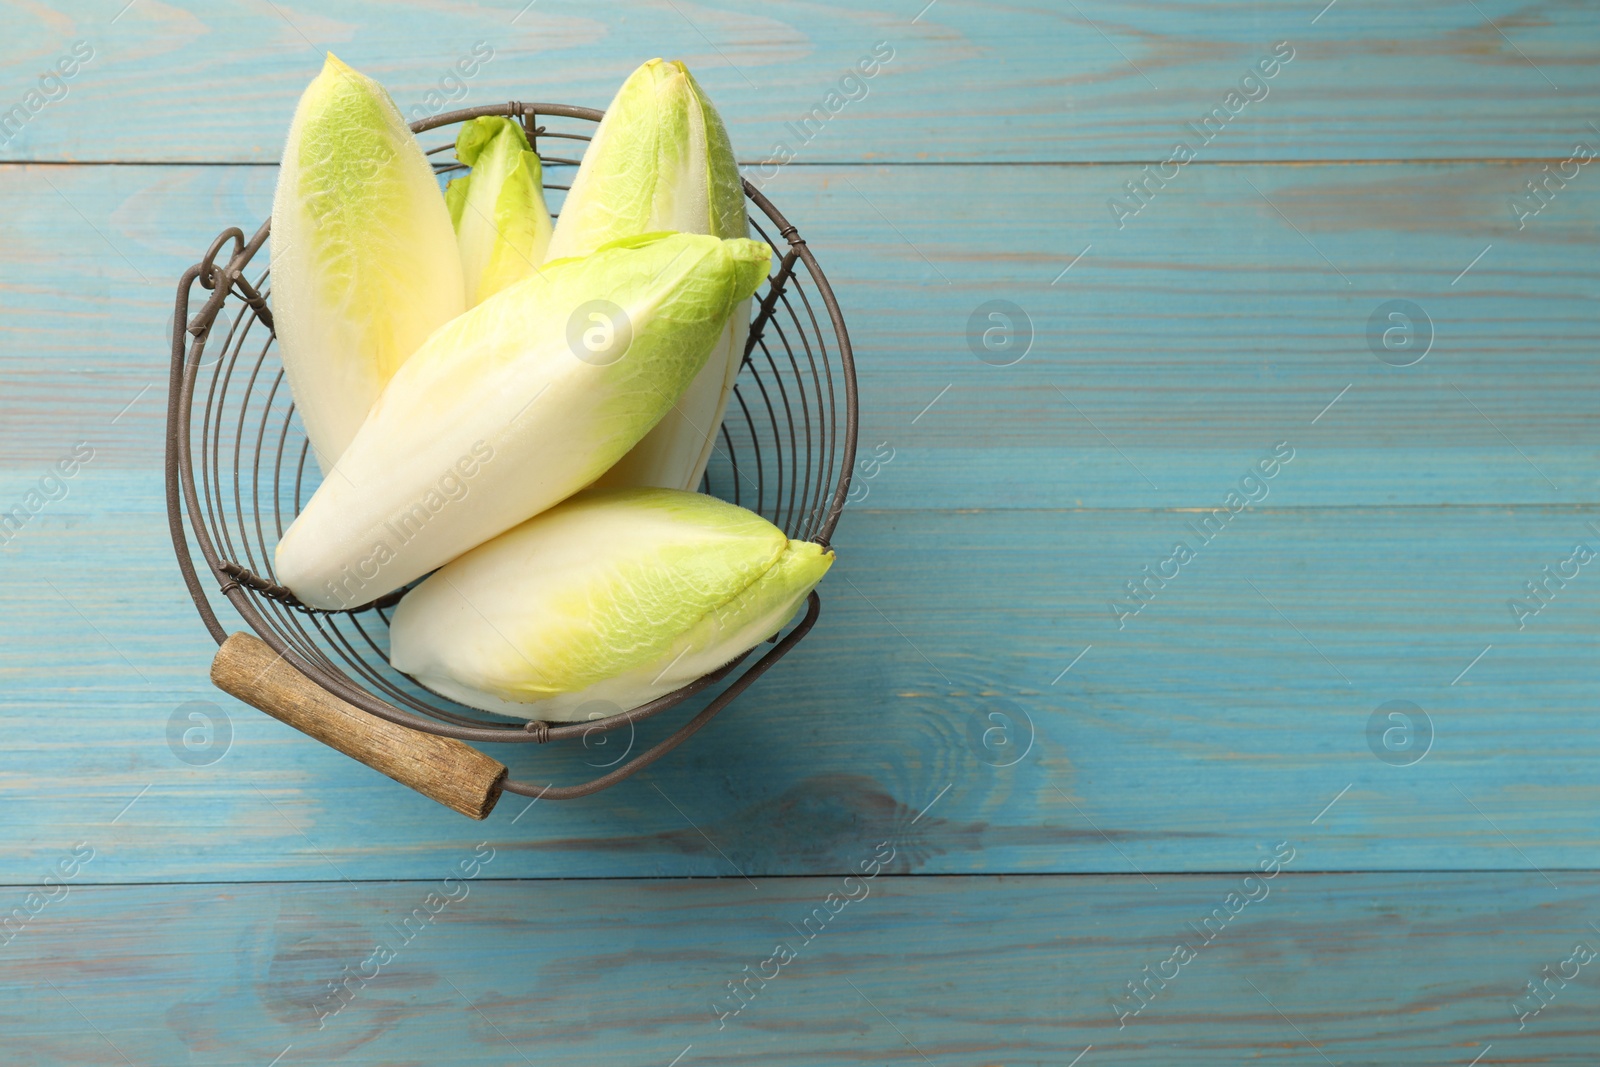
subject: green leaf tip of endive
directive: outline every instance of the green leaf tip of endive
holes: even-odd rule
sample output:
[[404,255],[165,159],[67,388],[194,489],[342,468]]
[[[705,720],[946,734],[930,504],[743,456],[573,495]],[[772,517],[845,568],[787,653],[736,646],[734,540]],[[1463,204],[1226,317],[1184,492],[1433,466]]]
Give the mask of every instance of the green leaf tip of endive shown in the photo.
[[508,117],[491,115],[474,118],[463,124],[455,142],[455,154],[458,161],[468,166],[475,165],[482,151],[498,136],[507,136],[512,138],[523,151],[531,150],[522,126]]
[[753,293],[767,276],[771,267],[772,249],[766,243],[746,238],[737,238],[724,241],[724,248],[736,266],[734,286],[742,295],[740,299]]
[[467,303],[472,306],[539,269],[545,258],[553,226],[543,198],[542,167],[520,124],[505,116],[480,116],[463,124],[455,143],[456,160],[472,168],[471,172],[450,182],[444,195],[457,236],[465,274]]
[[552,258],[585,254],[616,237],[659,229],[704,233],[725,238],[748,236],[743,188],[727,130],[712,103],[681,62],[650,59],[630,74],[613,98],[584,155],[565,202],[551,245]]

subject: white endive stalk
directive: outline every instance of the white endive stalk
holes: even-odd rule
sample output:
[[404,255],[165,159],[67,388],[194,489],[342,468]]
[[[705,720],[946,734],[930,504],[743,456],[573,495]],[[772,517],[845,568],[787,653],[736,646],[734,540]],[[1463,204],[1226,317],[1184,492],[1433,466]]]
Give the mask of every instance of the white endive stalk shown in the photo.
[[483,116],[464,123],[457,137],[455,152],[457,160],[473,168],[469,175],[450,181],[445,197],[457,235],[466,284],[466,304],[469,308],[534,272],[544,261],[553,229],[543,196],[542,169],[537,153],[531,150],[521,125],[503,116]]
[[[642,233],[666,230],[732,238],[748,236],[744,192],[726,127],[705,93],[682,63],[654,59],[640,66],[621,87],[595,133],[563,205],[549,248],[550,258],[585,254],[607,241]],[[602,485],[696,489],[708,462],[742,358],[750,320],[750,304],[746,300],[731,314],[728,329],[699,376],[661,423],[600,481]]]
[[423,575],[590,484],[650,430],[699,372],[725,326],[730,309],[752,292],[770,265],[770,248],[758,242],[679,234],[656,234],[614,243],[587,257],[551,263],[440,328],[396,374],[347,450],[278,543],[275,577],[315,608],[349,608],[373,600]]
[[450,218],[432,168],[386,90],[328,54],[324,68],[303,93],[289,131],[276,188],[271,225],[271,302],[278,348],[299,416],[321,469],[328,471],[350,443],[386,383],[432,332],[465,310],[462,274]]
[[655,489],[591,490],[551,509],[444,566],[401,600],[391,623],[391,663],[436,693],[489,712],[554,721],[582,720],[629,709],[675,690],[717,668],[781,630],[834,561],[833,553],[814,543],[787,540],[782,531],[752,512],[701,494]]

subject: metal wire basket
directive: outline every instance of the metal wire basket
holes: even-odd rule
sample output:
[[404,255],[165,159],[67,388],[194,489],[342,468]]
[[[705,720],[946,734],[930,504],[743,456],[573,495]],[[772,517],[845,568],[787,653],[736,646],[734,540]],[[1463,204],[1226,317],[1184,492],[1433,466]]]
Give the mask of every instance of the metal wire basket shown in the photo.
[[[614,784],[660,758],[706,724],[808,633],[820,613],[820,597],[813,591],[802,619],[764,651],[758,649],[666,696],[592,721],[557,724],[515,721],[467,708],[427,691],[387,664],[389,612],[405,590],[351,610],[332,612],[308,608],[274,580],[272,547],[309,497],[317,476],[276,354],[264,252],[270,220],[247,239],[238,227],[225,230],[178,284],[172,341],[166,456],[166,493],[170,528],[180,567],[195,607],[220,648],[210,673],[219,687],[466,815],[484,819],[503,791],[551,799],[577,798]],[[757,511],[795,539],[829,542],[847,499],[856,444],[857,398],[851,346],[835,295],[802,237],[760,191],[745,182],[753,233],[782,255],[756,302],[745,356],[702,490]],[[588,782],[547,786],[509,778],[506,767],[465,742],[530,743],[593,738],[698,698],[703,706],[669,736]],[[486,115],[517,117],[546,165],[546,193],[552,204],[568,187],[548,179],[580,162],[545,150],[587,142],[603,111],[566,105],[514,102],[448,112],[411,124],[418,135]],[[208,575],[253,634],[227,633],[202,577]],[[463,168],[448,155],[455,137],[428,152],[439,174]],[[189,311],[195,283],[210,293],[195,315]]]

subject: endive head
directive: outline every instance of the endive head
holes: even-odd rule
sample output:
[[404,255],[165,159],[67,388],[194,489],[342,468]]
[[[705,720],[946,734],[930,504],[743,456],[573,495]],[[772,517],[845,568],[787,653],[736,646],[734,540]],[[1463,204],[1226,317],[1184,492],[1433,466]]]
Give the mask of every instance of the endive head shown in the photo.
[[[589,486],[660,422],[706,363],[734,306],[748,297],[765,275],[772,254],[766,245],[746,239],[722,240],[703,235],[661,234],[629,239],[590,256],[553,262],[435,330],[389,382],[339,461],[339,476],[325,479],[280,540],[275,552],[276,578],[312,607],[345,607],[384,595]],[[482,466],[465,501],[445,507],[436,485],[459,461],[485,447],[498,459]],[[420,502],[430,518],[401,538],[392,531],[405,525]],[[613,332],[591,351],[588,334]],[[342,585],[346,572],[361,575],[354,587]]]
[[495,710],[537,702],[568,704],[597,695],[625,706],[643,703],[733,659],[783,627],[830,566],[834,554],[818,545],[790,540],[777,528],[752,512],[702,494],[656,489],[588,491],[473,550],[443,568],[404,598],[391,625],[392,657],[395,666],[446,695]]
[[324,470],[342,453],[381,387],[434,329],[463,311],[461,270],[447,211],[432,168],[384,87],[330,55],[300,98],[286,143],[274,199],[271,233],[272,300],[281,352],[301,416]]
[[502,116],[482,116],[463,123],[456,142],[456,159],[472,168],[470,174],[451,181],[444,194],[457,235],[465,275],[467,307],[471,307],[509,285],[535,272],[544,260],[553,228],[543,197],[541,165],[520,124]]
[[733,238],[748,235],[742,184],[726,128],[705,93],[682,63],[651,59],[636,70],[619,89],[587,150],[561,211],[549,252],[552,258],[588,254],[609,241],[646,232],[666,230]]
[[[435,332],[406,369],[404,383],[385,394],[373,408],[373,420],[392,421],[394,431],[404,433],[423,411],[390,412],[406,397],[429,412],[457,409],[464,418],[483,388],[509,361],[530,357],[552,365],[551,375],[578,374],[588,397],[589,422],[571,426],[571,440],[592,443],[594,468],[580,485],[597,476],[622,453],[606,457],[602,443],[625,436],[637,441],[687,387],[714,346],[732,309],[758,287],[771,266],[771,247],[749,239],[721,240],[703,235],[655,232],[610,242],[592,255],[547,261],[537,273],[509,286]],[[661,402],[644,403],[647,394]]]

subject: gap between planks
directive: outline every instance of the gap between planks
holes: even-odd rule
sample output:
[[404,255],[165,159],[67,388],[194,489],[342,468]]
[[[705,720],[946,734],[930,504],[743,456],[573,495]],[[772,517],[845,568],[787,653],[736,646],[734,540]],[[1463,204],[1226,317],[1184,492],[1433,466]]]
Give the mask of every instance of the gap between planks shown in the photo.
[[[243,879],[237,880],[73,882],[74,888],[107,889],[158,887],[192,888],[249,886],[390,885],[430,885],[438,882],[438,877],[329,878],[323,879]],[[1538,877],[1538,871],[1525,867],[1373,868],[1282,870],[1282,875],[1301,879],[1314,877],[1517,876]],[[882,872],[878,877],[909,881],[948,880],[1081,879],[1140,880],[1141,874],[1124,871],[990,871],[903,873]],[[739,877],[696,875],[669,877],[645,875],[603,875],[578,877],[554,875],[546,877],[482,877],[473,880],[478,883],[602,882],[672,884],[692,882],[717,883],[740,881]],[[1231,878],[1259,873],[1256,867],[1230,869],[1174,871],[1146,870],[1149,877],[1173,880]],[[754,879],[774,881],[827,880],[854,873],[847,869],[814,873],[780,873],[751,875]],[[1600,867],[1562,867],[1546,865],[1539,870],[1559,874],[1600,875]],[[0,890],[37,888],[38,882],[0,882]]]

